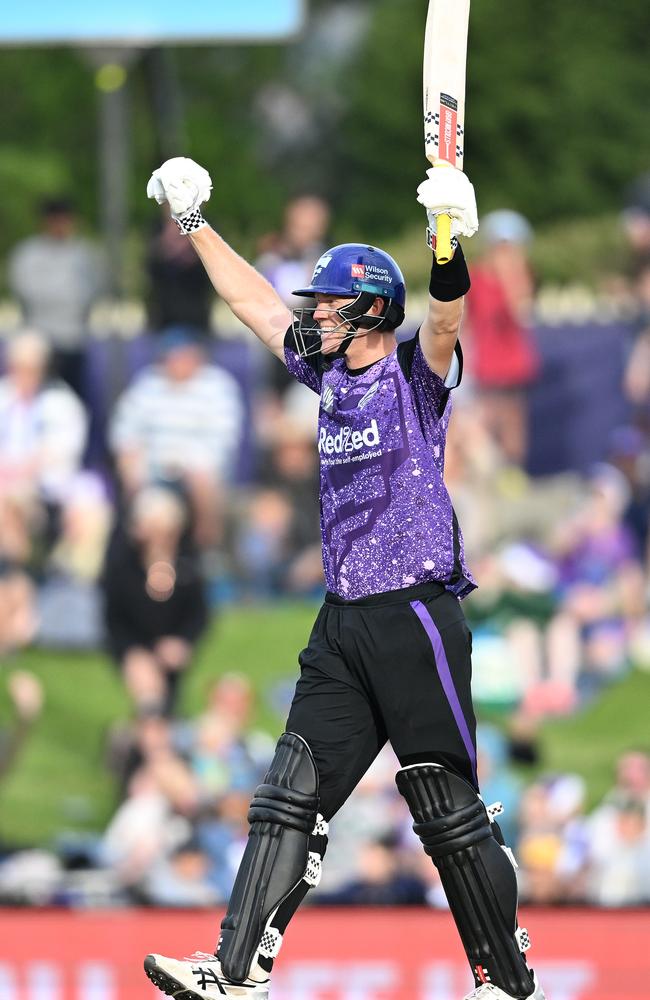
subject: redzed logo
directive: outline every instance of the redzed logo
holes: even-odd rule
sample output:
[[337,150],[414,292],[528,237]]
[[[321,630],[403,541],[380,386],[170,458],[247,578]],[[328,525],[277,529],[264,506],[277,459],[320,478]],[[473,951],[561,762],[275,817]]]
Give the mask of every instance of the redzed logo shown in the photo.
[[352,277],[361,278],[365,278],[365,264],[352,264],[351,269],[351,273]]

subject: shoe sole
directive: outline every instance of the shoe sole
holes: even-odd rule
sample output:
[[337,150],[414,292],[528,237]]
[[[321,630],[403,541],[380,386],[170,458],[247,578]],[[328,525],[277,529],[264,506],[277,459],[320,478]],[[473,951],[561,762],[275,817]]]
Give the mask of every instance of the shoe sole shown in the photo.
[[176,1000],[201,1000],[201,994],[189,989],[169,974],[160,968],[153,956],[149,955],[144,959],[144,970],[147,976],[157,989],[169,996],[176,998]]

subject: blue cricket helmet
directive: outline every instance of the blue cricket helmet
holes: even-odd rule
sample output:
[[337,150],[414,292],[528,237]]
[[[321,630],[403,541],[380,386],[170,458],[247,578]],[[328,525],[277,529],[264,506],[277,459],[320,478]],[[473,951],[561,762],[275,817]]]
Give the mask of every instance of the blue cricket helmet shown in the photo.
[[335,295],[341,297],[355,298],[364,314],[376,297],[384,298],[385,304],[382,316],[383,322],[375,329],[393,330],[403,322],[406,293],[405,281],[401,271],[394,259],[384,251],[366,244],[346,243],[334,247],[323,254],[316,263],[311,283],[308,287],[296,290],[292,293],[297,296],[313,297],[317,294]]

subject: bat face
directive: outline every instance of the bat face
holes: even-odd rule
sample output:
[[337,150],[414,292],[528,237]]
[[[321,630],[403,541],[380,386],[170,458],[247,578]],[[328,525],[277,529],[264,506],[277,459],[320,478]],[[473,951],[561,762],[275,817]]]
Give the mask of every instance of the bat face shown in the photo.
[[423,82],[425,153],[431,164],[442,159],[461,169],[463,165],[464,145],[464,114],[467,42],[470,0],[430,0],[426,26]]

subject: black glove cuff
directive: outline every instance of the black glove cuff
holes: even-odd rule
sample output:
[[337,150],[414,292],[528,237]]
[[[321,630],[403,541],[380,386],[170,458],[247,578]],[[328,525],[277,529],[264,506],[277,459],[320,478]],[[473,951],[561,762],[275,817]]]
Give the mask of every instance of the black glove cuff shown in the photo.
[[433,258],[429,288],[429,292],[432,297],[440,301],[453,301],[463,296],[469,291],[471,284],[468,269],[461,246],[457,244],[452,260],[445,264],[438,264],[434,254]]

